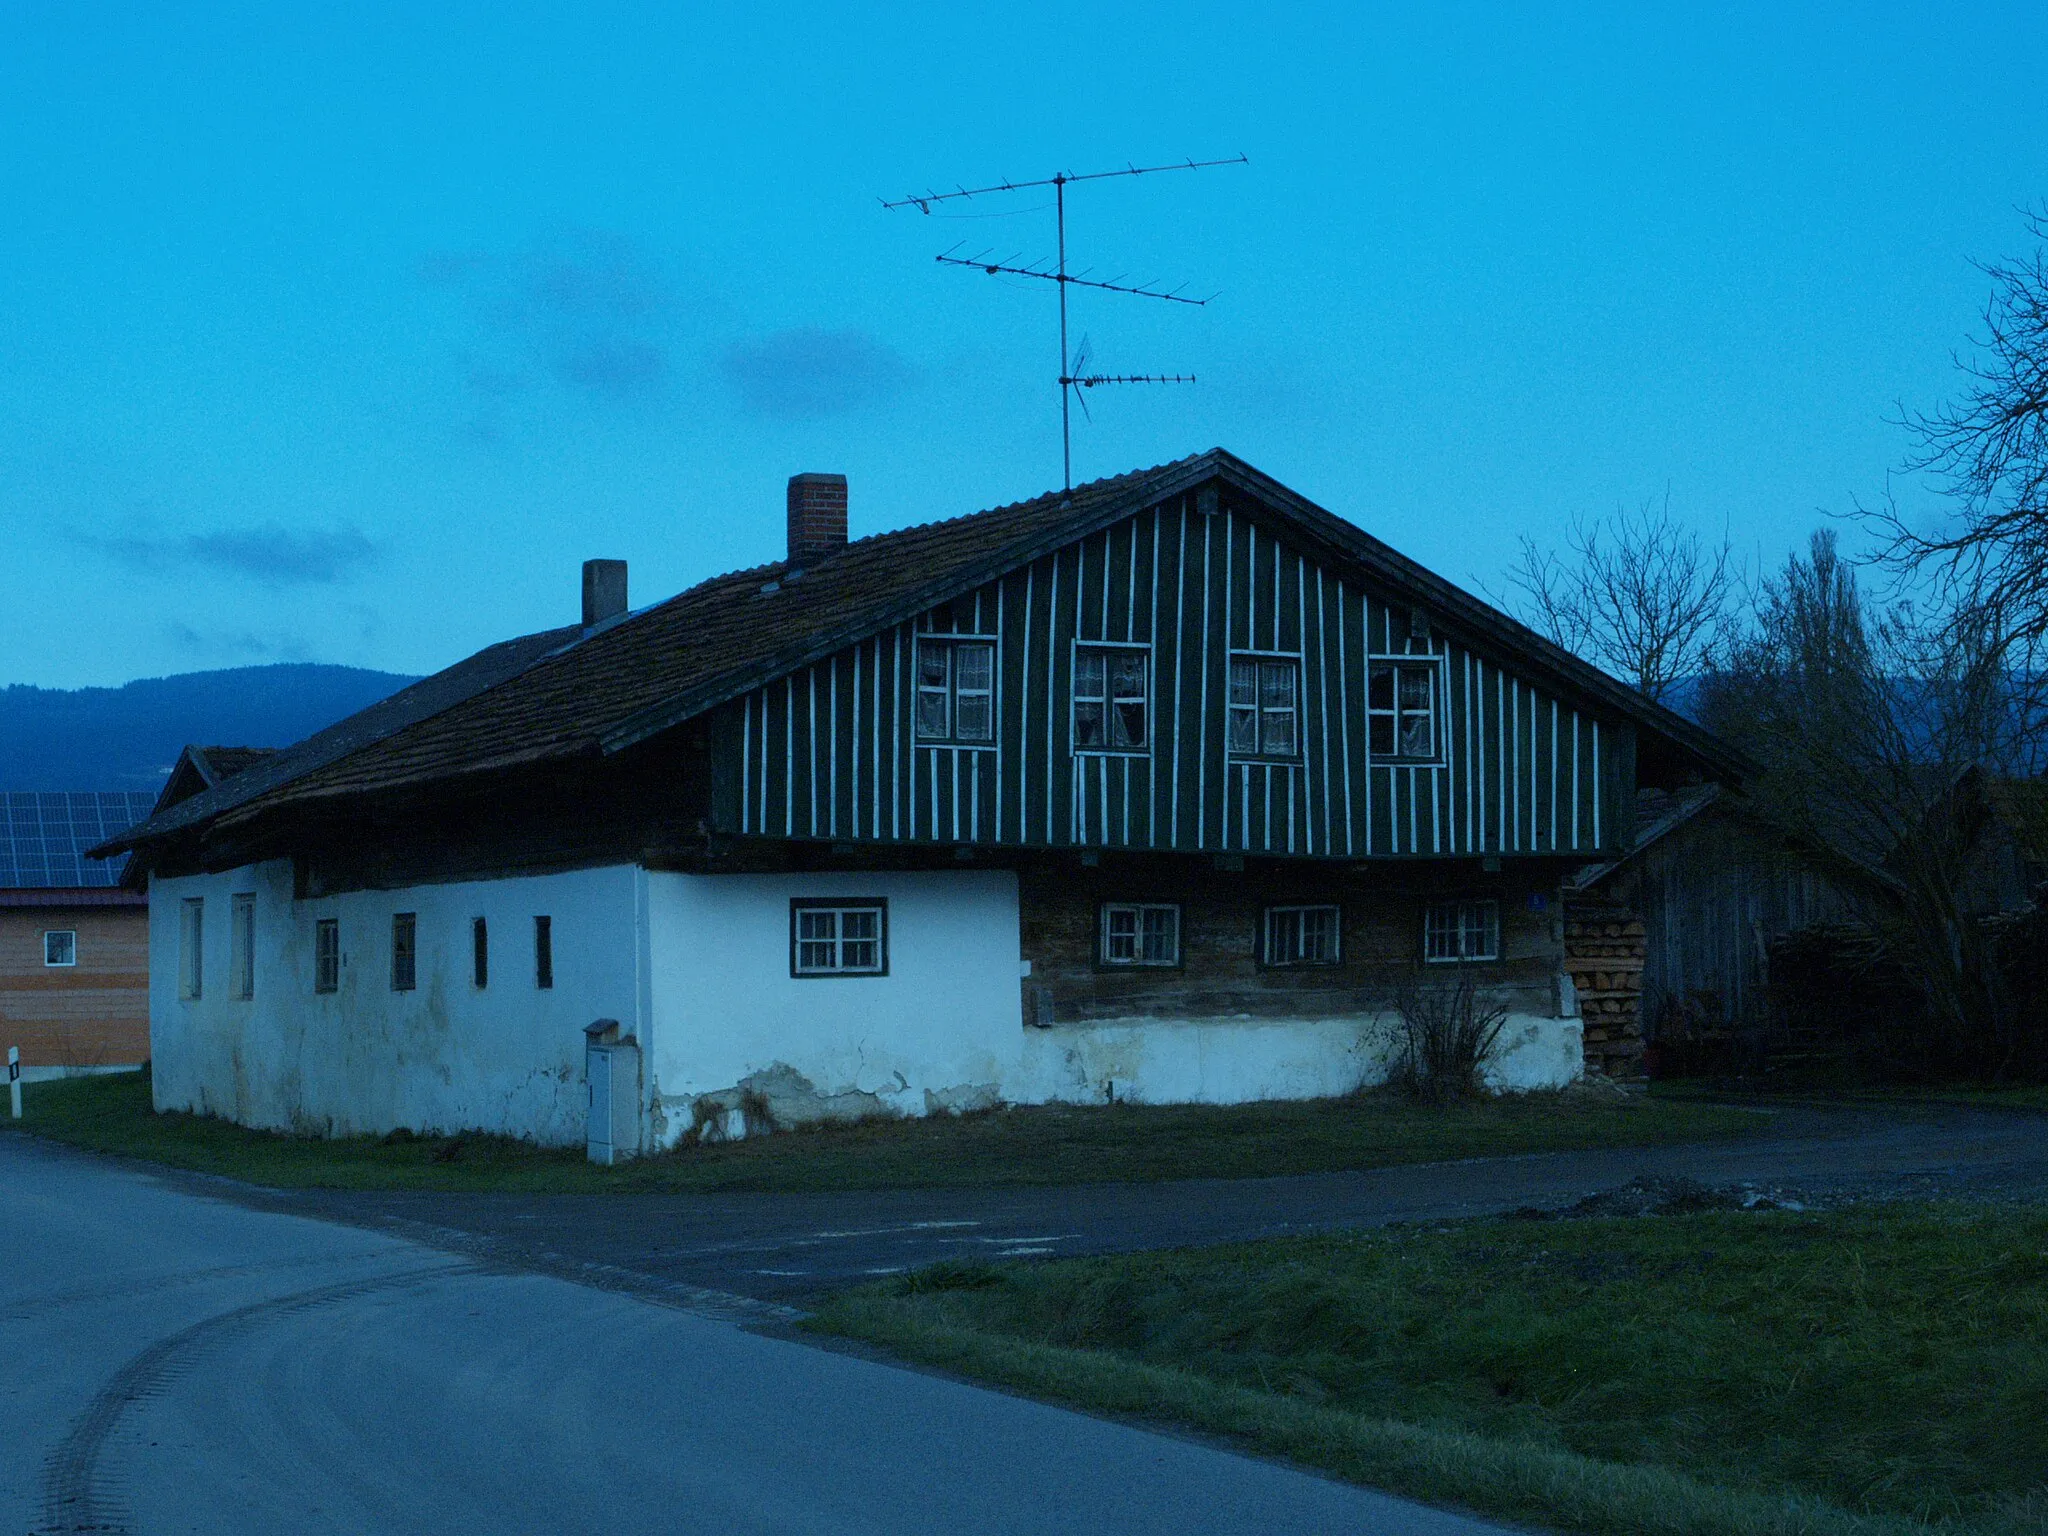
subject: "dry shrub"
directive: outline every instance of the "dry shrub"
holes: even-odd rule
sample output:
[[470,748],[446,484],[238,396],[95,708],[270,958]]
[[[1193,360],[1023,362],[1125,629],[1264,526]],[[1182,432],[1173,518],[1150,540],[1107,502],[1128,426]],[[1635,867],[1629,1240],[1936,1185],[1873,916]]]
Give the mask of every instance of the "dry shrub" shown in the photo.
[[1460,974],[1453,980],[1413,979],[1396,987],[1391,1000],[1401,1033],[1392,1079],[1418,1102],[1444,1105],[1483,1095],[1482,1069],[1493,1053],[1507,1017],[1505,1005],[1482,1004],[1471,976]]

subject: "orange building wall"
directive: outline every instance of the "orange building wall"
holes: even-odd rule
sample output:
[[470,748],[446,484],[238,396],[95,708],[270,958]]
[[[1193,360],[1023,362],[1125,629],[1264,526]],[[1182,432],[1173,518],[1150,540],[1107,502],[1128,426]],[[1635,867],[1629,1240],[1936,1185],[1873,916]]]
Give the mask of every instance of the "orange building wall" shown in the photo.
[[[48,908],[0,908],[0,1050],[18,1045],[24,1066],[98,1066],[138,1064],[149,1059],[148,996],[148,913],[143,907]],[[77,965],[50,968],[43,963],[43,933],[56,928],[77,932]]]

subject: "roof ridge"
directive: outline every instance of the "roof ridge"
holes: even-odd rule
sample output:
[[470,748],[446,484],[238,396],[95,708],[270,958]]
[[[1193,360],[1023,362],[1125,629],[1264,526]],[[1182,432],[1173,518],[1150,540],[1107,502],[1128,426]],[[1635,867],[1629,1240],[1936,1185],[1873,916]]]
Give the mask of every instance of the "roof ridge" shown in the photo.
[[848,541],[848,548],[905,533],[957,525],[977,518],[1020,512],[1052,501],[1056,498],[1071,499],[1085,493],[1098,493],[1131,481],[1153,477],[1193,463],[1208,455],[1198,453],[1152,466],[1100,477],[1066,489],[1046,492],[969,512],[875,532]]

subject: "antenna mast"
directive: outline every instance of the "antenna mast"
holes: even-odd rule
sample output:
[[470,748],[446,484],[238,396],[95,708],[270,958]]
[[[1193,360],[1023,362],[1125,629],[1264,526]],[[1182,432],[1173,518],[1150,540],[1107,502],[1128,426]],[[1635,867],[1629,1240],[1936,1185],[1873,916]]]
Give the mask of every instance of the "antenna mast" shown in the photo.
[[935,203],[1048,187],[1054,189],[1056,213],[1056,260],[1021,265],[1016,257],[994,259],[989,251],[962,257],[958,244],[934,258],[941,264],[979,268],[989,275],[1009,275],[1054,282],[1059,298],[1060,366],[1057,381],[1060,392],[1064,488],[1071,490],[1071,408],[1077,389],[1110,384],[1195,383],[1194,375],[1122,375],[1085,372],[1085,357],[1069,354],[1068,288],[1078,286],[1202,307],[1217,295],[1195,298],[1184,296],[1178,287],[1167,291],[1152,283],[1132,284],[1116,279],[1103,280],[1068,272],[1066,249],[1064,203],[1066,186],[1079,182],[1249,163],[1246,155],[1229,158],[1199,162],[1190,160],[1168,164],[1079,174],[1061,172],[1047,178],[1022,182],[1005,181],[991,186],[912,195],[882,203],[889,210],[913,206],[929,216]]

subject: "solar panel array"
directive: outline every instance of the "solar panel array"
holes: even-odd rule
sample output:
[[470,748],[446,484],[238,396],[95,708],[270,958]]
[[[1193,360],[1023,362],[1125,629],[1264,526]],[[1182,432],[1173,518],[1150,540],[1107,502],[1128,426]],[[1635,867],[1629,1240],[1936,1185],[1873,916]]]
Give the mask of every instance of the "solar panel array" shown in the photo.
[[124,859],[96,860],[83,857],[85,850],[147,818],[157,799],[152,792],[0,792],[0,888],[56,888],[111,887],[117,885]]

